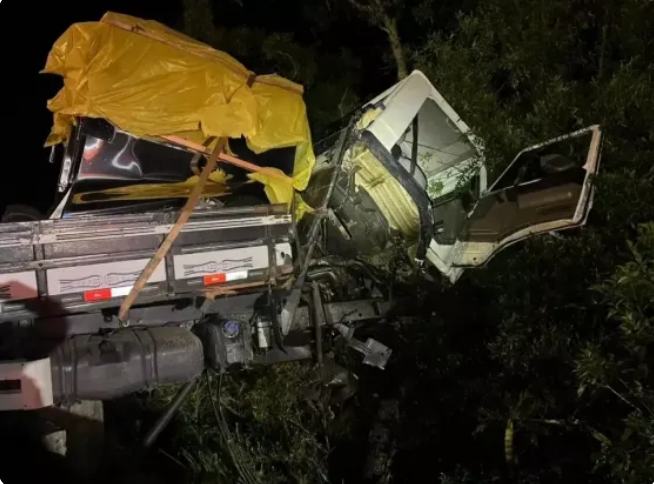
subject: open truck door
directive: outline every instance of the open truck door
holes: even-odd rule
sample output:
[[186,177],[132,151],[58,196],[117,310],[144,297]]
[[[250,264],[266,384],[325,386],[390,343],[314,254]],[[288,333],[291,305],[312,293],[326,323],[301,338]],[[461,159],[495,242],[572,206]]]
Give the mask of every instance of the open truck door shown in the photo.
[[602,132],[599,126],[591,126],[528,148],[520,152],[506,169],[480,198],[467,216],[454,244],[446,248],[440,247],[436,239],[432,241],[427,257],[454,282],[465,268],[482,266],[503,249],[515,243],[535,235],[581,226],[586,222],[592,203],[594,188],[594,177],[599,167],[602,139]]

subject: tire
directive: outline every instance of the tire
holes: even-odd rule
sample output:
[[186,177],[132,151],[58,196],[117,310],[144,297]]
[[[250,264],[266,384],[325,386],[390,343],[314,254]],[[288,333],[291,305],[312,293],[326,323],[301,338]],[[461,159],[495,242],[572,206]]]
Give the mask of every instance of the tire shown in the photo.
[[36,221],[45,219],[45,216],[35,208],[25,205],[16,204],[7,206],[1,220],[2,223],[19,222]]

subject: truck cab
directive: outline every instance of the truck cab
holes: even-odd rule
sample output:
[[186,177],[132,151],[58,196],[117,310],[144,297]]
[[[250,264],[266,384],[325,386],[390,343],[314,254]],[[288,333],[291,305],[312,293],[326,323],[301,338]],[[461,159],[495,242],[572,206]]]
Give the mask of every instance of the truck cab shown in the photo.
[[[466,268],[481,267],[503,249],[528,237],[583,225],[591,208],[594,188],[593,179],[599,167],[602,133],[599,126],[591,126],[523,149],[507,164],[506,169],[490,182],[483,143],[421,71],[414,71],[411,75],[364,105],[351,120],[352,134],[348,139],[348,150],[343,161],[343,172],[336,195],[330,202],[330,215],[327,229],[332,249],[345,255],[357,252],[379,261],[379,254],[397,242],[417,264],[430,264],[452,282],[456,282]],[[317,143],[318,162],[314,174],[314,184],[319,187],[330,158],[330,143]],[[313,192],[308,198],[316,200]]]

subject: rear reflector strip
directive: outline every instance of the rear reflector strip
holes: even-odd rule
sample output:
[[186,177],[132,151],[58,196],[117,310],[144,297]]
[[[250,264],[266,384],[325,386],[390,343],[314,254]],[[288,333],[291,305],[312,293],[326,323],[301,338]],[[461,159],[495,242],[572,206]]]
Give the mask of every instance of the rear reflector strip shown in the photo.
[[[126,286],[128,287],[109,288],[97,289],[84,292],[84,298],[85,302],[94,302],[106,300],[114,298],[127,296],[130,292],[133,286]],[[205,286],[219,284],[238,280],[247,279],[248,275],[248,270],[243,271],[234,271],[226,273],[219,273],[207,275],[203,277],[203,282]]]
[[203,280],[205,286],[208,285],[220,284],[226,282],[234,281],[236,280],[247,279],[248,275],[248,271],[235,271],[227,273],[220,273],[212,274],[204,276]]
[[95,302],[109,299],[117,297],[127,296],[130,292],[133,286],[126,286],[128,287],[110,288],[106,288],[88,291],[84,292],[84,298],[85,302]]

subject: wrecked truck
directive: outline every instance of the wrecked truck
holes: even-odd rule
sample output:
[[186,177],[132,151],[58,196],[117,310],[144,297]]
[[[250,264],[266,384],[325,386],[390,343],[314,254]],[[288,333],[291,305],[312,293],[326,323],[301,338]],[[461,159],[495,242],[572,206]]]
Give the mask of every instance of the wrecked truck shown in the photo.
[[[338,338],[363,356],[365,363],[384,369],[392,351],[379,341],[354,338],[353,323],[384,318],[392,307],[387,278],[399,266],[426,276],[435,272],[454,283],[466,268],[481,267],[503,248],[531,236],[584,225],[593,201],[593,178],[599,167],[602,133],[595,125],[522,150],[492,183],[483,158],[483,145],[426,77],[418,70],[357,110],[344,124],[325,138],[312,143],[300,86],[278,76],[257,76],[231,57],[154,22],[109,12],[100,21],[72,25],[54,45],[44,71],[64,77],[64,88],[48,105],[55,117],[50,139],[51,161],[60,165],[56,199],[49,213],[40,215],[29,209],[10,208],[0,225],[0,409],[30,409],[83,399],[104,400],[164,384],[192,382],[208,367],[220,371],[305,359],[320,361]],[[337,291],[344,270],[351,279],[348,291]]]

